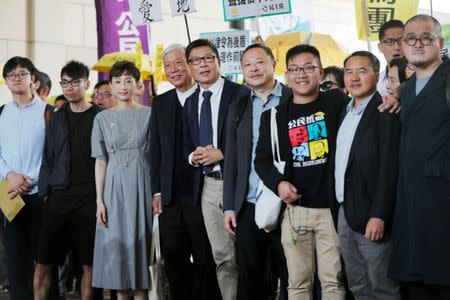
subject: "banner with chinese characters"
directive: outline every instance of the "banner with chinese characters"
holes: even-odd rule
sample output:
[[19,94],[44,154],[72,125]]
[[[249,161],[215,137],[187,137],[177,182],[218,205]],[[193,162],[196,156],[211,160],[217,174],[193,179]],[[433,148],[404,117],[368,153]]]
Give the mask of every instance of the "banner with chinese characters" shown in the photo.
[[291,13],[291,7],[290,0],[222,0],[223,2],[224,17],[225,21],[230,21],[248,18],[273,15]]
[[145,25],[149,24],[153,22],[160,21],[163,19],[162,17],[161,0],[128,0],[129,2],[131,13],[133,20],[134,25]]
[[355,0],[355,8],[357,28],[358,35],[358,39],[362,40],[366,40],[368,35],[366,31],[366,27],[370,32],[370,41],[378,41],[378,35],[381,25],[387,21],[395,19],[405,22],[411,17],[417,14],[418,4],[419,0]]
[[194,0],[170,0],[171,13],[172,17],[183,15],[191,13],[196,12]]
[[206,39],[210,41],[215,45],[218,50],[221,63],[221,73],[224,75],[241,73],[240,60],[242,54],[246,47],[250,45],[250,34],[248,30],[235,30],[237,31],[216,32],[200,33],[200,38]]
[[443,58],[445,57],[450,58],[450,43],[446,43],[443,48],[440,53],[441,53],[441,57]]

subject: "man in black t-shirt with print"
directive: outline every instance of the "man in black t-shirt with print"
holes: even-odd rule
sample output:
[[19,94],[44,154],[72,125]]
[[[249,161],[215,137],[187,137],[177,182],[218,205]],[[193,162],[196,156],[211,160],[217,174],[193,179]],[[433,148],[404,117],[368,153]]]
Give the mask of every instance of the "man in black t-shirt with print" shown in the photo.
[[322,288],[322,298],[327,299],[345,299],[345,292],[341,274],[342,270],[338,246],[338,239],[330,210],[328,164],[329,156],[335,145],[338,122],[341,111],[348,102],[348,97],[340,91],[335,90],[324,93],[318,91],[323,72],[319,53],[316,48],[308,45],[300,45],[292,48],[287,52],[286,61],[288,68],[286,76],[293,91],[293,97],[288,101],[276,107],[276,113],[281,160],[286,161],[286,166],[284,174],[279,173],[273,164],[273,156],[271,146],[270,112],[263,113],[261,120],[260,135],[256,151],[255,168],[263,183],[277,194],[288,205],[281,219],[282,242],[287,261],[289,276],[288,299],[309,299],[312,293],[316,256],[317,254],[318,274]]
[[92,267],[96,220],[96,195],[94,166],[96,161],[91,158],[91,136],[93,121],[100,108],[88,102],[85,98],[85,93],[89,86],[89,69],[82,63],[75,61],[71,61],[62,68],[60,84],[67,101],[53,116],[46,131],[43,158],[39,180],[39,192],[42,197],[47,197],[44,207],[43,224],[40,239],[38,260],[34,280],[34,293],[35,299],[47,299],[48,292],[52,274],[51,270],[54,265],[63,263],[69,250],[78,256],[79,262],[83,265],[82,294],[82,299],[92,299],[93,292],[92,285]]

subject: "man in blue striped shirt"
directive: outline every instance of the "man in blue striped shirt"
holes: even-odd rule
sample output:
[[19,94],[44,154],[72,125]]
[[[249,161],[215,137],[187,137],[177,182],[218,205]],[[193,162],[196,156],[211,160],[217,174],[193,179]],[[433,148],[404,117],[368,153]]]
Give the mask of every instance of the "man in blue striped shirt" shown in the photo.
[[12,99],[1,108],[0,123],[0,174],[1,180],[6,179],[11,185],[10,196],[21,195],[25,203],[24,207],[18,214],[13,221],[8,222],[5,216],[3,228],[8,259],[8,275],[11,287],[11,299],[27,300],[33,297],[31,284],[33,260],[37,260],[37,248],[42,212],[43,201],[38,197],[37,183],[42,157],[45,132],[45,118],[46,104],[37,97],[33,96],[31,86],[35,79],[35,67],[29,59],[22,57],[12,57],[5,65],[3,69],[3,76],[12,95]]

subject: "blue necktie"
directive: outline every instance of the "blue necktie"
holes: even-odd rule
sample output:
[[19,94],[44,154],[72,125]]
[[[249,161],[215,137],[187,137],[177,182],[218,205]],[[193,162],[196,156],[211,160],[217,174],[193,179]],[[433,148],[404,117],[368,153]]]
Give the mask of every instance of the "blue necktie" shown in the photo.
[[[200,146],[204,147],[208,145],[213,145],[213,131],[212,127],[211,104],[211,98],[212,92],[205,90],[202,95],[203,95],[203,100],[201,108],[200,117],[199,136]],[[203,169],[206,174],[212,172],[214,166],[203,166]]]

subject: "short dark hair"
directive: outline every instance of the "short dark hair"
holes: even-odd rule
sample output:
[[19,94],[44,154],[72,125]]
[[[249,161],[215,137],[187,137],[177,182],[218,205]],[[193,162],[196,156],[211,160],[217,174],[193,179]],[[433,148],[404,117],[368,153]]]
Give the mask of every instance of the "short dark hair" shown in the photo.
[[99,81],[95,84],[94,89],[97,89],[104,85],[109,85],[110,81],[108,80],[102,80],[100,81]]
[[74,79],[88,79],[89,77],[89,69],[86,65],[81,62],[73,60],[71,60],[61,69],[61,73],[60,76],[66,75]]
[[115,63],[114,63],[109,72],[109,81],[111,82],[113,77],[119,77],[126,73],[127,74],[131,75],[136,81],[139,81],[141,74],[139,70],[135,65],[135,64],[129,61],[119,61]]
[[313,55],[318,61],[319,67],[322,67],[322,65],[319,51],[313,46],[305,44],[301,44],[303,45],[297,45],[289,49],[287,53],[286,54],[286,66],[288,66],[288,63],[291,58],[300,54],[305,53],[309,53]]
[[394,20],[390,20],[382,24],[379,30],[379,34],[378,32],[379,37],[379,41],[382,42],[384,38],[385,33],[388,29],[395,28],[399,28],[403,29],[405,27],[404,23],[400,20],[398,20],[392,19]]
[[252,49],[258,48],[264,50],[265,52],[272,60],[273,62],[275,59],[272,50],[268,47],[259,43],[256,43],[249,45],[243,52],[240,59],[242,62],[242,59],[246,52],[247,52]]
[[397,57],[392,59],[389,65],[389,68],[396,66],[398,70],[398,74],[400,83],[402,83],[407,79],[406,76],[406,70],[408,62],[407,62],[406,58],[402,57]]
[[33,63],[29,59],[25,57],[16,56],[11,58],[5,63],[5,64],[3,68],[3,78],[7,78],[5,76],[18,67],[26,68],[30,73],[31,75],[35,75],[36,73],[36,69]]
[[52,85],[50,77],[45,73],[41,71],[37,70],[36,71],[36,78],[40,83],[40,85],[38,89],[37,88],[37,93],[40,94],[43,88],[47,86],[48,88],[48,92],[50,92]]
[[405,24],[405,26],[411,22],[417,21],[432,22],[434,25],[434,29],[435,33],[439,36],[441,36],[441,25],[439,21],[435,18],[429,15],[423,14],[419,14],[417,15],[416,15],[407,20],[407,21]]
[[344,88],[344,72],[342,68],[335,66],[330,66],[325,68],[324,69],[324,73],[323,78],[324,78],[330,75],[333,75],[336,80],[336,84],[340,87],[338,88]]
[[189,63],[189,56],[192,50],[195,48],[206,46],[210,48],[214,53],[219,60],[220,60],[219,54],[217,49],[215,45],[210,41],[206,39],[197,39],[188,44],[185,51],[186,59]]
[[56,97],[54,102],[61,100],[66,101],[67,101],[66,97],[62,94]]
[[375,73],[379,73],[380,67],[380,63],[378,59],[375,55],[368,51],[356,51],[351,54],[346,58],[345,59],[343,64],[344,66],[344,70],[346,64],[349,59],[356,56],[365,57],[369,59],[369,62],[372,69]]

